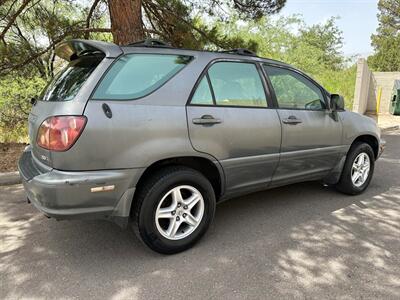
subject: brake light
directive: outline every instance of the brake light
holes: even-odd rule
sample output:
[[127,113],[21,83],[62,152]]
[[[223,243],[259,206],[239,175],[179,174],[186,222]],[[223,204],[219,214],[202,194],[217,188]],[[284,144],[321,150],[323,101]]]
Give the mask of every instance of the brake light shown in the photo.
[[87,121],[86,117],[82,116],[54,116],[48,118],[44,120],[39,128],[37,138],[37,143],[39,146],[48,150],[57,151],[65,151],[71,148],[79,137],[83,130]]

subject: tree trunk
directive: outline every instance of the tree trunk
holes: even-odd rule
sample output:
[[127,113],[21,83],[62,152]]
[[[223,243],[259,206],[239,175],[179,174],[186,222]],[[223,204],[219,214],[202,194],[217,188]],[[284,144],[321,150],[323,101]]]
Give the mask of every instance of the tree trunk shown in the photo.
[[144,32],[142,20],[141,6],[142,6],[141,0],[108,0],[108,4],[110,15],[112,35],[115,43],[119,45],[124,45],[138,41],[144,39]]

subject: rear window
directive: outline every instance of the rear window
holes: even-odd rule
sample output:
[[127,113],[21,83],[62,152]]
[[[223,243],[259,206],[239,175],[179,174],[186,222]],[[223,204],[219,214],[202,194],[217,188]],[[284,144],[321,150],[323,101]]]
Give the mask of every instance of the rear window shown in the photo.
[[101,81],[93,95],[92,99],[101,100],[133,100],[144,96],[152,92],[158,88],[171,78],[187,65],[191,61],[193,57],[180,55],[152,54],[129,54],[123,56],[116,61]]
[[62,71],[49,84],[43,92],[39,100],[46,101],[68,101],[73,99],[77,94],[84,83],[101,61],[101,58],[84,58],[72,62]]

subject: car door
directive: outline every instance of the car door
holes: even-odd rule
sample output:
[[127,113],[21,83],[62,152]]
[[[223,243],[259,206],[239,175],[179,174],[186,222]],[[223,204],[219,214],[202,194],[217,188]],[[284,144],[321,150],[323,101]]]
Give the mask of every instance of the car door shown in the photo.
[[188,125],[191,142],[195,150],[210,154],[218,160],[224,169],[226,180],[226,195],[266,188],[270,182],[279,160],[279,156],[281,137],[281,127],[277,111],[272,108],[271,98],[265,87],[265,80],[261,75],[261,69],[256,63],[239,61],[215,61],[201,76],[193,91],[187,110]]
[[282,126],[282,138],[280,162],[273,179],[275,185],[280,185],[298,181],[322,178],[335,166],[343,150],[341,146],[342,136],[342,123],[327,109],[326,92],[312,80],[296,70],[276,65],[263,64],[264,69],[268,76],[268,80],[273,89],[274,99],[278,108],[278,112]]

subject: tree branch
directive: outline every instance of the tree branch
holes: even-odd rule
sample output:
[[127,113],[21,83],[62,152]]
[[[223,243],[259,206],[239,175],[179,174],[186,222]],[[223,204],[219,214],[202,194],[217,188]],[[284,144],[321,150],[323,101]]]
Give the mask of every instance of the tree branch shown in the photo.
[[[145,32],[155,34],[163,38],[166,38],[165,34],[163,32],[159,31],[157,31],[157,28],[150,17],[148,17],[148,22],[149,22],[152,29],[146,29],[143,25]],[[143,2],[143,8],[146,15],[148,16],[151,14],[150,10],[147,6],[145,2]]]
[[[16,22],[12,25],[16,28],[17,32],[17,35],[21,38],[27,47],[30,54],[30,55],[34,55],[35,53],[30,43],[26,37],[25,37],[20,28],[17,21],[14,21]],[[36,66],[39,72],[42,76],[45,75],[45,70],[44,72],[45,67],[40,59],[35,59],[34,65]]]
[[[14,0],[12,4],[9,7],[7,11],[4,15],[4,16],[1,17],[0,21],[1,21],[5,20],[8,16],[9,14],[12,10],[17,1],[18,0]],[[7,0],[0,0],[0,6],[4,4]],[[1,2],[2,1],[4,2]]]
[[7,23],[7,24],[3,30],[0,34],[0,40],[4,40],[4,37],[7,32],[9,29],[13,24],[18,16],[22,13],[25,8],[32,0],[24,0],[22,4],[18,10],[17,10],[13,16],[12,15]]
[[[156,5],[150,1],[143,1],[143,6],[148,16],[150,24],[152,25],[153,29],[157,29],[156,28],[152,22],[149,12],[150,13],[158,20],[158,27],[165,32],[168,33],[168,28],[164,25],[168,25],[170,26],[174,24],[170,24],[167,19],[162,16],[158,10]],[[165,36],[164,33],[163,36]]]
[[[90,22],[94,12],[96,8],[100,1],[101,0],[94,0],[94,1],[88,13],[86,20],[86,24],[85,28],[89,28],[90,26]],[[89,39],[90,33],[91,32],[86,32],[85,35],[85,39]]]
[[[157,6],[157,9],[168,14],[170,14],[179,20],[180,20],[195,31],[202,36],[207,40],[211,42],[218,47],[225,48],[226,46],[227,45],[223,45],[218,41],[210,38],[210,37],[207,33],[193,25],[193,24],[171,10],[166,9],[163,7]],[[147,4],[151,5],[150,3]]]
[[70,34],[78,33],[93,32],[111,32],[111,28],[80,28],[82,29],[78,29],[67,31],[58,37],[54,39],[53,40],[47,47],[28,58],[22,62],[11,66],[0,68],[0,72],[7,70],[14,70],[18,68],[20,68],[30,63],[34,60],[35,60],[42,55],[51,50],[54,46],[60,42],[67,36]]

